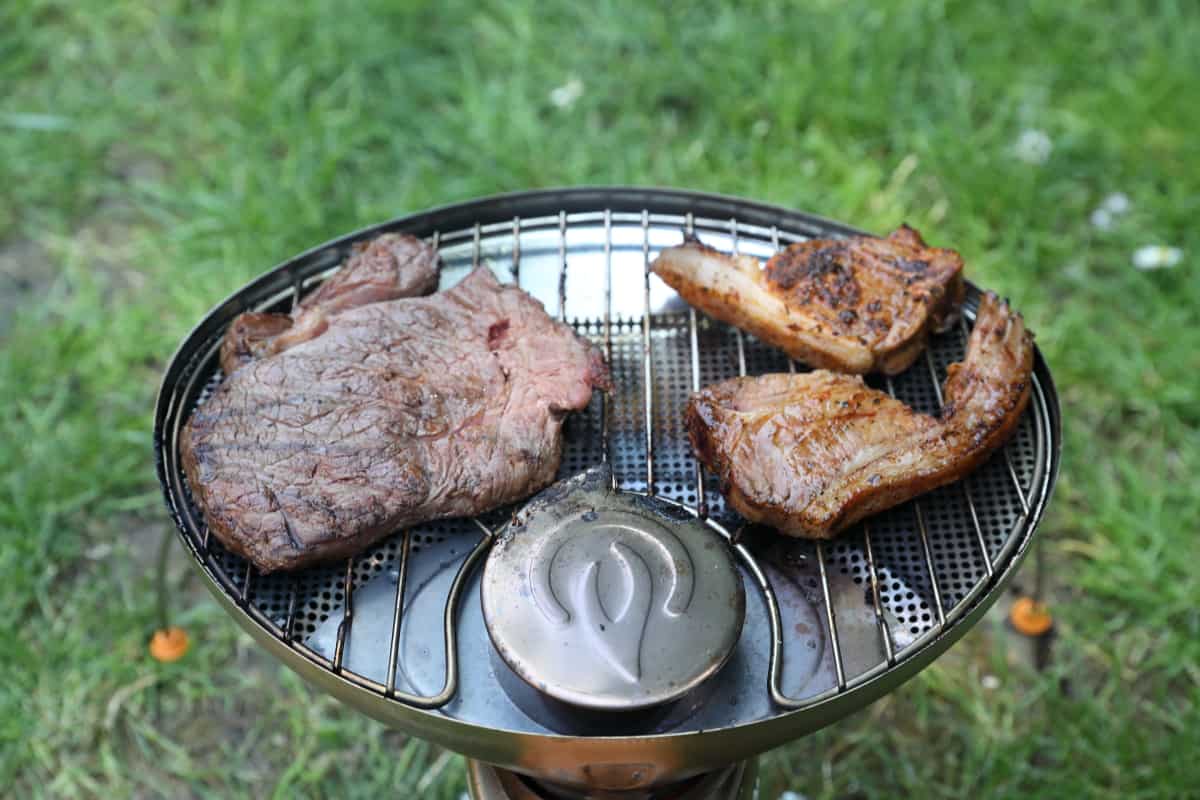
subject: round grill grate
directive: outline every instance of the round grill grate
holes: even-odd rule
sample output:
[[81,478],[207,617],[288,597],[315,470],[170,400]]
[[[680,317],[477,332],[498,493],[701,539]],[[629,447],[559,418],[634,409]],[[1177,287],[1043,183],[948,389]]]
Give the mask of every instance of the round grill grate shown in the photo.
[[[409,532],[409,561],[400,626],[393,612],[403,547],[400,533],[351,560],[289,574],[260,575],[208,535],[179,465],[178,433],[190,413],[220,380],[215,353],[226,324],[242,310],[284,310],[335,270],[353,242],[391,229],[434,240],[443,258],[442,289],[455,283],[476,264],[488,264],[501,280],[514,280],[591,340],[610,348],[615,391],[567,419],[560,479],[594,466],[606,453],[620,488],[704,509],[718,529],[741,534],[745,522],[724,503],[713,475],[698,476],[681,419],[692,388],[739,375],[803,369],[774,348],[690,310],[645,267],[660,249],[677,243],[690,225],[708,245],[764,258],[791,241],[852,232],[843,226],[768,207],[704,195],[636,190],[537,193],[455,206],[404,219],[322,246],[277,268],[218,306],[187,339],[167,371],[156,417],[156,444],[167,501],[195,558],[247,627],[277,644],[276,652],[315,679],[330,673],[356,687],[347,700],[402,725],[443,717],[477,732],[504,730],[541,736],[549,730],[497,698],[479,611],[477,575],[468,577],[454,622],[460,666],[448,668],[441,627],[454,576],[483,536],[475,520],[451,520],[424,524]],[[709,703],[673,732],[708,731],[777,719],[794,707],[817,710],[833,699],[842,711],[815,713],[810,722],[737,744],[744,749],[764,750],[784,732],[820,727],[881,693],[878,677],[907,677],[957,635],[990,602],[1023,554],[1048,498],[1057,468],[1058,420],[1053,388],[1039,356],[1033,401],[1010,444],[969,478],[875,517],[824,546],[745,529],[746,626],[728,667],[713,679],[720,702]],[[926,413],[937,413],[946,367],[962,358],[968,325],[933,338],[926,357],[890,382],[872,377],[868,382]],[[437,696],[448,674],[454,679],[431,715],[414,709],[391,691]],[[468,750],[459,734],[433,726],[418,730]],[[495,531],[514,509],[497,509],[479,521]],[[772,609],[777,603],[782,649],[772,655]],[[710,764],[738,755],[727,745],[708,756]],[[477,755],[502,764],[508,756],[479,747]],[[389,631],[397,672],[387,676]]]

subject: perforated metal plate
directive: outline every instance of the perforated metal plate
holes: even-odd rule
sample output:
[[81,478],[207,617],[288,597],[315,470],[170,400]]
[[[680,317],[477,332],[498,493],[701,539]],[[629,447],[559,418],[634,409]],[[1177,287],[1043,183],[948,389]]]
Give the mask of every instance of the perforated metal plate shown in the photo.
[[[455,574],[481,539],[480,525],[467,519],[430,523],[412,530],[400,625],[394,620],[402,550],[400,533],[348,563],[263,577],[208,536],[179,466],[178,431],[217,380],[216,348],[227,322],[243,309],[285,309],[334,270],[353,242],[391,229],[436,239],[443,259],[442,288],[455,284],[474,264],[485,263],[503,280],[515,281],[586,336],[610,348],[615,391],[568,419],[560,478],[609,459],[621,489],[654,494],[700,511],[702,503],[715,528],[737,534],[744,524],[724,503],[711,474],[700,485],[682,424],[682,410],[691,389],[733,376],[805,368],[749,336],[691,311],[645,267],[661,248],[678,243],[688,225],[711,247],[763,257],[794,240],[851,233],[845,226],[765,206],[712,196],[642,190],[579,190],[510,196],[436,210],[355,234],[304,254],[262,277],[216,308],[184,343],[167,372],[156,418],[156,439],[164,488],[184,540],[221,597],[288,662],[314,679],[333,674],[354,704],[397,724],[439,717],[467,727],[426,725],[419,731],[465,751],[486,730],[548,736],[550,729],[509,702],[497,682],[479,609],[477,575],[466,581],[455,622],[460,680],[435,712],[414,712],[396,692],[436,695],[446,678],[443,615]],[[963,632],[961,621],[991,601],[1029,543],[1057,471],[1058,414],[1049,376],[1039,355],[1032,403],[1012,442],[968,479],[875,517],[822,547],[748,529],[745,539],[746,624],[734,655],[715,679],[714,701],[671,729],[614,731],[637,736],[717,730],[772,720],[795,708],[812,709],[811,724],[779,728],[708,756],[709,765],[743,748],[766,749],[784,733],[819,726],[878,695],[887,676],[904,677]],[[962,358],[967,326],[934,338],[928,354],[889,386],[874,377],[869,381],[922,411],[935,413],[946,366]],[[772,689],[772,609],[777,606],[782,645]],[[477,750],[474,755],[521,767],[513,755]],[[495,530],[512,510],[499,508],[481,521]]]

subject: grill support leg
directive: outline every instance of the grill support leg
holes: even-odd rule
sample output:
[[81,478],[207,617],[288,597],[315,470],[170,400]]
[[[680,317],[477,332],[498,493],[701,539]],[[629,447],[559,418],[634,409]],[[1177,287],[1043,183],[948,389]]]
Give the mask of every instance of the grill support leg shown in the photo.
[[1051,644],[1054,636],[1054,627],[1053,618],[1044,599],[1045,585],[1045,572],[1042,540],[1038,536],[1032,544],[1033,550],[1034,587],[1031,594],[1022,594],[1014,601],[1009,610],[1009,624],[1018,633],[1032,641],[1033,650],[1033,665],[1038,671],[1042,671],[1049,665]]
[[[467,782],[471,800],[575,800],[583,798],[602,797],[608,800],[707,800],[750,800],[758,795],[758,766],[756,758],[741,762],[670,785],[650,788],[606,789],[600,784],[585,789],[543,784],[533,779],[499,767],[473,760],[467,761]],[[619,776],[623,770],[610,768],[614,776]]]
[[[152,658],[161,664],[177,661],[185,655],[189,646],[188,636],[183,629],[169,626],[167,572],[169,557],[169,548],[176,532],[169,528],[165,528],[158,555],[156,581],[156,596],[158,628],[151,637],[148,649]],[[153,712],[156,722],[161,718],[161,667],[157,667],[160,671],[159,680],[155,680],[152,688],[153,698]]]

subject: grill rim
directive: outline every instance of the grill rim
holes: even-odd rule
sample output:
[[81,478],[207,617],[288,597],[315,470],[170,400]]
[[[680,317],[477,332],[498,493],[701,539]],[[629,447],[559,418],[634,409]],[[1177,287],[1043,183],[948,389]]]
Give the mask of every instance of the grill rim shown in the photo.
[[[676,742],[687,741],[687,769],[698,771],[765,750],[830,723],[878,698],[920,671],[969,630],[1000,595],[1029,550],[1057,480],[1061,458],[1061,416],[1054,383],[1040,351],[1035,350],[1035,378],[1046,451],[1040,475],[1035,471],[1029,493],[1029,510],[1019,524],[1025,530],[995,556],[998,568],[953,622],[927,632],[905,648],[908,653],[865,674],[852,685],[807,700],[804,709],[783,710],[768,718],[703,732],[677,732],[632,736],[586,737],[495,729],[402,704],[332,670],[326,659],[274,634],[275,625],[250,603],[240,602],[220,583],[233,584],[198,548],[178,505],[187,501],[173,489],[164,448],[175,447],[184,415],[177,406],[187,400],[180,378],[193,377],[197,366],[212,355],[203,345],[237,313],[283,298],[307,280],[342,261],[352,243],[389,231],[463,230],[542,217],[598,212],[633,213],[652,208],[655,215],[736,219],[739,225],[781,228],[808,236],[861,235],[865,232],[839,222],[777,206],[717,194],[647,187],[583,187],[512,192],[446,205],[376,224],[322,243],[276,265],[214,306],[177,346],[162,380],[156,402],[154,432],[155,463],[166,505],[208,588],[240,625],[301,676],[371,716],[473,756],[524,771],[555,766],[554,751],[578,764],[580,743],[595,749],[593,761],[646,761],[649,747],[660,755],[652,761],[680,762]],[[266,298],[249,304],[247,297]]]

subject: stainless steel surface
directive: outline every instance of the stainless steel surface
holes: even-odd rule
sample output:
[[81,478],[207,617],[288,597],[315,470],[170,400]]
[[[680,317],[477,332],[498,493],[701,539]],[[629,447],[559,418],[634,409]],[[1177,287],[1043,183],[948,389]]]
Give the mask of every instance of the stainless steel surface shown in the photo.
[[543,491],[518,513],[492,549],[482,574],[481,597],[485,625],[498,654],[519,677],[537,690],[566,704],[604,711],[626,711],[656,706],[681,698],[725,665],[740,635],[745,614],[745,596],[740,576],[723,539],[711,528],[678,506],[612,489],[609,466],[601,464]]
[[588,791],[542,784],[533,779],[477,761],[468,761],[467,768],[468,787],[471,800],[578,800],[583,797],[592,800],[752,800],[758,797],[758,762],[752,758],[676,784],[642,790]]
[[865,559],[867,564],[873,610],[880,633],[880,641],[883,646],[887,664],[891,666],[895,659],[894,646],[892,642],[892,635],[888,625],[881,601],[880,583],[875,565],[869,523],[864,521],[861,526]]
[[[929,584],[937,616],[937,624],[939,628],[945,624],[946,619],[935,566],[930,546],[928,531],[922,506],[922,500],[919,496],[910,503],[919,534],[926,565],[926,569],[930,579]],[[885,381],[888,394],[895,398],[895,389],[892,377],[886,376]],[[932,386],[940,398],[940,388],[937,383],[933,381]]]
[[[984,614],[1026,553],[1057,474],[1060,435],[1057,402],[1046,365],[1037,357],[1031,406],[1011,443],[964,482],[925,495],[919,526],[913,503],[884,513],[820,548],[750,530],[725,506],[712,475],[697,473],[681,423],[681,409],[691,387],[736,375],[795,369],[778,351],[700,315],[695,315],[645,267],[662,248],[679,242],[686,224],[713,247],[764,257],[792,241],[854,232],[846,226],[762,204],[686,192],[634,189],[586,189],[527,193],[444,207],[352,234],[296,257],[243,288],[213,310],[185,340],[166,371],[155,417],[155,447],[165,495],[182,537],[215,596],[262,644],[308,680],[380,720],[474,757],[567,784],[595,785],[597,772],[582,765],[607,765],[617,773],[634,764],[646,786],[716,769],[833,722],[894,688],[936,657]],[[482,616],[475,565],[510,512],[503,509],[480,520],[430,523],[399,533],[351,561],[292,574],[260,576],[209,536],[179,468],[178,435],[189,414],[218,378],[215,353],[226,324],[243,309],[284,309],[334,271],[353,243],[387,230],[411,232],[436,242],[444,259],[442,286],[452,285],[475,263],[487,263],[503,279],[512,279],[608,351],[618,389],[567,420],[561,477],[607,461],[620,488],[684,505],[724,538],[737,532],[736,554],[746,593],[745,624],[727,666],[711,680],[713,700],[673,727],[565,737],[526,713],[501,690]],[[961,355],[978,294],[972,289],[962,330],[933,338],[927,365],[917,365],[894,380],[895,395],[922,411],[937,411],[936,382]]]

